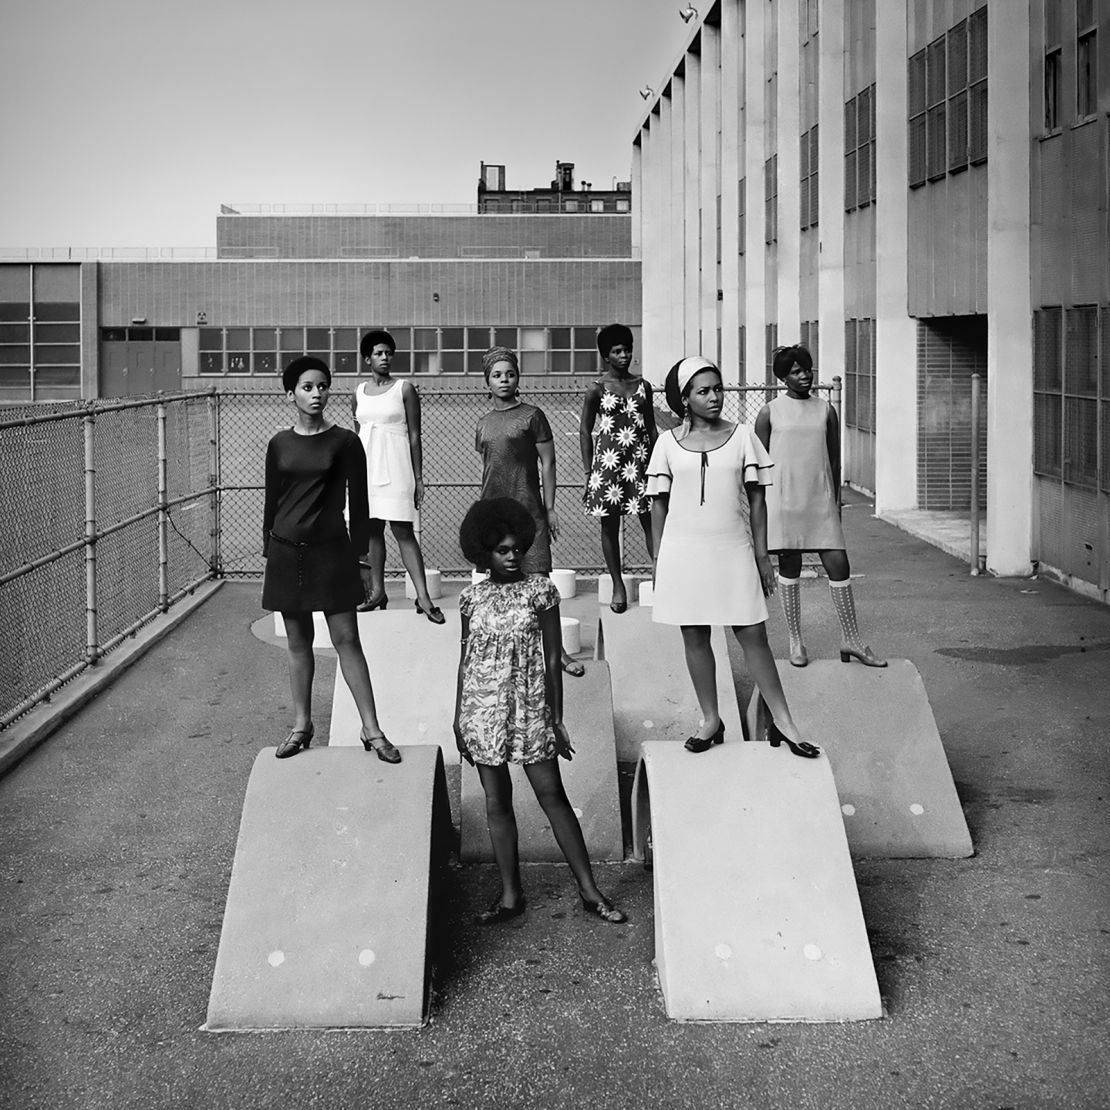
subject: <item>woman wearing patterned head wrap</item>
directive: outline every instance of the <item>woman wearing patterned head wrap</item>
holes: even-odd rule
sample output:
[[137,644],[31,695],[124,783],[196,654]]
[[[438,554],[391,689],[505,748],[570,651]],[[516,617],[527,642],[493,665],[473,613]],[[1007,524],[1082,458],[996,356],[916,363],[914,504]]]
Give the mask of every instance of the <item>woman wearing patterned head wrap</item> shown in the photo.
[[[736,425],[722,418],[723,387],[718,367],[702,357],[678,361],[666,377],[665,392],[670,408],[683,417],[683,426],[663,433],[657,440],[647,471],[656,555],[653,621],[681,627],[688,668],[703,717],[700,729],[686,740],[686,749],[697,754],[723,742],[725,730],[719,712],[715,662],[711,641],[711,625],[731,625],[772,719],[768,734],[773,747],[785,742],[795,755],[816,757],[819,749],[802,740],[792,719],[766,635],[766,596],[774,590],[774,574],[767,551],[765,488],[771,481],[772,462],[748,425]],[[751,525],[745,520],[745,500]]]
[[[492,408],[478,420],[474,445],[483,458],[481,500],[509,497],[524,505],[536,525],[535,540],[523,560],[524,574],[549,574],[552,568],[550,542],[558,538],[559,524],[555,509],[556,479],[554,442],[549,422],[542,410],[521,400],[519,394],[519,365],[516,354],[506,347],[494,346],[483,355],[483,370],[492,400]],[[584,674],[584,667],[564,652],[562,669],[577,678]]]
[[[579,433],[584,473],[588,476],[584,499],[586,514],[600,519],[603,556],[614,586],[610,607],[614,613],[623,613],[627,607],[627,595],[623,581],[620,545],[621,518],[633,514],[639,517],[649,556],[653,554],[650,505],[646,490],[646,464],[657,437],[651,386],[640,376],[630,375],[634,339],[631,330],[622,324],[611,324],[600,331],[597,342],[599,352],[606,365],[604,373],[588,389],[583,403]],[[597,428],[596,449],[594,439],[595,423]]]

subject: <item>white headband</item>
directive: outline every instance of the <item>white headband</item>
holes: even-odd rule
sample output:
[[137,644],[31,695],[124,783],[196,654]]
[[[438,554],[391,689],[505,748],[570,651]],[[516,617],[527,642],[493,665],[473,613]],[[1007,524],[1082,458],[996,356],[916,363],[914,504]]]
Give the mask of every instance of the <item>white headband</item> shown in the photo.
[[681,395],[689,381],[700,371],[708,369],[717,370],[716,364],[701,356],[692,356],[682,360],[677,367],[676,378],[679,394]]

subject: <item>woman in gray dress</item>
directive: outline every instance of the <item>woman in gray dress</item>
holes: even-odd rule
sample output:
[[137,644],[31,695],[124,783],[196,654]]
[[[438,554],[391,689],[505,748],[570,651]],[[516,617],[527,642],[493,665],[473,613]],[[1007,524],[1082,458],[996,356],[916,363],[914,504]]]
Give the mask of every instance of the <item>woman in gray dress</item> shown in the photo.
[[[519,393],[519,364],[516,354],[509,348],[495,345],[483,355],[483,370],[492,400],[491,409],[478,420],[474,445],[484,459],[480,499],[511,498],[525,506],[536,525],[536,538],[523,560],[522,573],[548,575],[552,568],[550,541],[558,538],[559,523],[555,508],[556,476],[554,441],[549,422],[542,410],[521,400]],[[577,678],[584,674],[584,667],[564,651],[562,657],[563,671]]]

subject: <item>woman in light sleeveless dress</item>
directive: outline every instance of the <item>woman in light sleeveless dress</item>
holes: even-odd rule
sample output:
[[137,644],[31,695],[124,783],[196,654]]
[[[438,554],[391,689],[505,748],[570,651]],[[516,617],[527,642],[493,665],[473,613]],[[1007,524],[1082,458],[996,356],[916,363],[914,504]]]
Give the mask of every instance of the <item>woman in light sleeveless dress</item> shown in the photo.
[[771,369],[787,390],[762,408],[755,421],[755,432],[775,463],[777,480],[767,495],[768,552],[777,554],[779,591],[789,636],[789,662],[798,668],[808,665],[808,655],[801,634],[801,569],[803,552],[817,552],[828,576],[830,593],[842,631],[841,662],[855,659],[869,668],[887,666],[861,639],[856,615],[849,564],[840,517],[840,440],[837,414],[828,402],[811,393],[814,379],[812,355],[803,345],[777,349]]
[[413,528],[423,497],[421,428],[419,395],[410,382],[392,378],[390,371],[396,345],[392,336],[384,330],[370,331],[361,341],[360,352],[371,371],[371,379],[358,384],[350,402],[367,459],[370,537],[367,559],[362,565],[369,575],[368,594],[358,609],[363,612],[388,606],[384,577],[385,550],[384,525],[389,522],[403,562],[417,593],[415,608],[434,624],[444,624],[445,618],[428,594],[423,556]]

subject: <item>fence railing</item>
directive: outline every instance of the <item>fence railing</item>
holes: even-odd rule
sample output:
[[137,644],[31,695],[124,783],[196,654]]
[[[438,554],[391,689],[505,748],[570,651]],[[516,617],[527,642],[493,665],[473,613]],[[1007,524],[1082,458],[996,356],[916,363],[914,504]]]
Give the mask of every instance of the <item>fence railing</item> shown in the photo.
[[[0,657],[0,730],[87,669],[204,581],[215,577],[260,578],[265,447],[272,434],[291,423],[290,405],[280,388],[264,392],[188,393],[68,406],[62,411],[18,410],[18,415],[0,410],[0,464],[10,484],[11,514],[0,545],[0,608],[9,642]],[[426,563],[447,575],[469,573],[457,544],[458,523],[478,492],[482,465],[475,447],[475,426],[490,404],[487,394],[436,388],[430,383],[420,389],[425,489],[419,532]],[[581,508],[585,484],[578,434],[583,388],[530,388],[524,379],[525,399],[543,408],[555,436],[561,534],[554,547],[555,564],[595,573],[603,569],[599,524]],[[725,417],[750,424],[775,389],[752,386],[726,389]],[[624,565],[634,574],[651,567],[638,522],[624,519]],[[349,394],[335,394],[328,415],[353,428]],[[404,573],[395,546],[387,541],[387,573],[396,578]],[[839,410],[839,378],[824,389]],[[673,426],[674,418],[657,403],[659,426]]]

